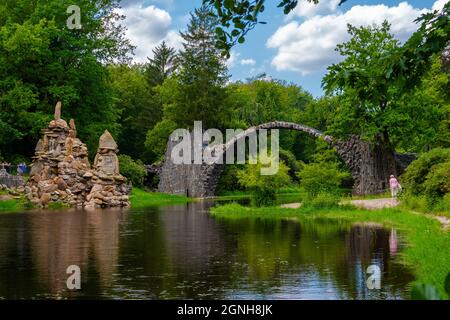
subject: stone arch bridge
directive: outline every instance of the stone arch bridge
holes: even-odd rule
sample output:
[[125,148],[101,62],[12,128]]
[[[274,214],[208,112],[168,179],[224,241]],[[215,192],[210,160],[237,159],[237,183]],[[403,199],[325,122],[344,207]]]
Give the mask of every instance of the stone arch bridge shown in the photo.
[[[274,121],[249,128],[234,137],[220,148],[225,153],[239,141],[253,134],[261,129],[284,129],[304,132],[318,139],[322,139],[335,149],[350,171],[354,180],[353,193],[357,195],[384,193],[388,187],[387,182],[390,174],[398,175],[402,173],[408,164],[414,159],[414,155],[409,154],[405,155],[396,154],[386,148],[380,147],[374,147],[363,141],[357,136],[352,136],[345,140],[336,139],[318,130],[305,125],[288,122]],[[157,191],[165,193],[184,195],[197,198],[214,197],[220,177],[225,165],[217,163],[211,164],[174,164],[171,159],[172,150],[175,144],[170,138],[167,146],[164,163],[159,171],[160,180]]]

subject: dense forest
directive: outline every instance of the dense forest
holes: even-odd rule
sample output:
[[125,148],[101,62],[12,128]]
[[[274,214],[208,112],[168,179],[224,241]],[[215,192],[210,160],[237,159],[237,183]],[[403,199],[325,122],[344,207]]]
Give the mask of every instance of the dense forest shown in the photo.
[[[72,3],[67,0],[55,1],[3,0],[0,7],[0,160],[15,163],[24,162],[29,163],[41,131],[51,118],[54,105],[61,100],[63,104],[63,118],[76,120],[80,138],[87,143],[90,156],[95,155],[99,135],[107,128],[118,141],[125,173],[136,184],[142,184],[145,173],[141,165],[161,162],[169,134],[176,128],[192,128],[194,121],[203,121],[203,128],[244,128],[274,120],[302,123],[339,138],[357,135],[375,146],[381,144],[400,153],[413,152],[420,158],[406,174],[404,179],[412,196],[429,201],[428,205],[450,206],[449,166],[450,160],[450,104],[448,46],[450,4],[445,5],[444,11],[427,14],[417,21],[418,31],[405,43],[401,43],[391,35],[389,22],[367,27],[347,26],[352,39],[336,48],[343,61],[330,66],[322,84],[327,94],[317,99],[296,84],[274,79],[264,74],[244,81],[232,82],[226,66],[227,57],[223,26],[225,20],[206,4],[192,13],[186,31],[181,32],[184,47],[178,52],[163,42],[154,48],[145,64],[132,64],[133,45],[125,37],[120,17],[114,10],[120,4],[114,0],[81,0],[83,28],[71,30],[66,28],[66,8]],[[281,157],[285,166],[276,182],[278,187],[309,181],[311,176],[320,182],[318,188],[347,187],[352,185],[347,170],[334,151],[323,142],[314,140],[299,132],[281,132]],[[250,187],[245,182],[254,170],[250,168],[230,167],[222,178],[224,189],[230,190]]]

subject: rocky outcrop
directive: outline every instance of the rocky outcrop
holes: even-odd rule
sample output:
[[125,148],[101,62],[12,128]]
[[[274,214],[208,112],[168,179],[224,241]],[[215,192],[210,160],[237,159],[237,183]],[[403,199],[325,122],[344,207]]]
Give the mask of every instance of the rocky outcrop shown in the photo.
[[[86,145],[78,139],[74,119],[70,120],[69,124],[61,118],[61,105],[59,101],[55,108],[54,120],[52,120],[47,128],[43,130],[43,137],[37,142],[29,179],[25,188],[26,195],[31,202],[38,206],[45,207],[52,202],[60,202],[68,205],[81,207],[91,202],[87,199],[96,185],[96,191],[101,180],[98,176],[105,164],[98,164],[91,171]],[[112,191],[113,197],[120,197],[115,201],[109,201],[97,206],[128,206],[128,200],[123,197],[123,192],[118,195]],[[109,180],[109,188],[113,191],[117,185],[121,186],[126,179],[122,177],[122,181]]]
[[129,206],[129,200],[128,195],[132,187],[127,183],[127,179],[120,174],[119,169],[119,161],[117,156],[118,148],[116,143],[111,135],[107,130],[100,138],[98,151],[94,162],[93,169],[90,173],[91,176],[92,188],[86,199],[85,207],[125,207]]

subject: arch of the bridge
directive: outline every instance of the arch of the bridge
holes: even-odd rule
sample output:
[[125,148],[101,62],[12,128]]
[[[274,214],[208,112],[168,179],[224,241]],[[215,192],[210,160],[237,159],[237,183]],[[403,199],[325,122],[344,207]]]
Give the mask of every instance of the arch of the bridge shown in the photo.
[[[211,154],[225,153],[240,140],[262,129],[284,129],[304,132],[313,137],[321,139],[333,147],[349,169],[354,179],[353,193],[361,195],[366,194],[373,194],[384,192],[386,187],[386,178],[391,174],[401,174],[414,157],[408,155],[400,156],[388,148],[382,146],[374,147],[365,142],[359,136],[353,135],[344,140],[333,138],[316,129],[297,123],[278,121],[273,121],[249,128],[234,136],[231,140],[224,144],[215,146]],[[159,191],[164,193],[181,194],[201,198],[214,196],[224,165],[218,162],[221,157],[214,157],[212,164],[208,162],[201,164],[185,164],[177,165],[172,162],[171,157],[173,142],[169,140],[167,147],[164,163],[160,171]]]
[[225,153],[237,143],[238,141],[254,134],[259,130],[263,129],[267,130],[282,129],[304,132],[315,138],[319,138],[323,139],[326,143],[332,144],[333,140],[333,137],[326,135],[322,132],[318,130],[308,126],[291,122],[278,121],[274,121],[254,126],[249,128],[241,132],[234,136],[234,137],[224,144],[213,146],[215,150],[217,150],[221,153]]

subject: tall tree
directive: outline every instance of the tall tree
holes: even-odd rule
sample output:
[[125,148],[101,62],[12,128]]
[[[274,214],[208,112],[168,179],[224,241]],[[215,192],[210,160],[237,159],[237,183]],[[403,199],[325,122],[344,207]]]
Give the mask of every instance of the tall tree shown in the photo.
[[181,34],[183,40],[183,48],[179,55],[179,72],[175,77],[176,81],[165,83],[169,87],[170,95],[165,95],[168,99],[165,109],[165,116],[181,126],[186,127],[192,127],[195,120],[202,121],[205,128],[218,127],[223,127],[223,121],[226,116],[224,111],[225,107],[226,91],[224,87],[228,79],[227,69],[224,61],[215,45],[215,35],[214,31],[217,21],[206,7],[202,7],[191,14],[191,19],[186,32]]
[[[440,99],[436,99],[438,90],[416,93],[404,84],[409,80],[408,72],[392,77],[392,62],[390,58],[402,53],[403,49],[390,33],[390,25],[385,21],[382,26],[360,27],[349,26],[349,32],[352,37],[348,42],[338,45],[337,50],[345,59],[341,62],[328,67],[328,73],[322,81],[328,94],[338,94],[340,102],[334,113],[330,131],[334,136],[355,134],[361,137],[370,144],[370,150],[369,157],[360,165],[365,174],[366,183],[360,185],[363,193],[372,192],[372,186],[381,186],[390,174],[398,174],[400,168],[395,159],[395,150],[400,146],[411,148],[419,147],[437,135],[440,116],[444,116],[445,112],[434,105],[446,105]],[[411,82],[416,82],[416,74],[410,74]],[[421,103],[415,103],[411,98],[420,99]]]
[[116,123],[120,111],[115,108],[107,78],[105,63],[111,61],[124,60],[132,48],[124,36],[124,30],[119,23],[121,18],[114,11],[118,4],[118,0],[79,0],[76,4],[80,7],[81,29],[71,29],[67,27],[67,8],[74,3],[68,0],[41,0],[37,1],[21,0],[3,0],[0,5],[0,147],[9,158],[18,153],[30,156],[39,137],[40,129],[46,125],[51,117],[55,103],[60,99],[63,103],[63,116],[67,118],[72,117],[77,121],[80,136],[87,143],[91,153],[96,149],[99,135],[106,128],[117,134],[119,127]]
[[153,49],[153,58],[148,58],[148,62],[146,66],[146,74],[147,80],[150,86],[153,87],[157,85],[161,85],[165,79],[172,75],[175,71],[177,67],[177,63],[176,59],[177,57],[175,48],[168,47],[164,40],[161,44]]
[[109,81],[113,90],[113,94],[117,108],[121,110],[121,116],[118,120],[121,126],[121,131],[117,141],[121,152],[130,156],[136,159],[140,159],[145,162],[152,160],[144,148],[147,131],[155,125],[162,118],[162,109],[158,100],[154,98],[154,93],[147,80],[144,67],[141,65],[131,65],[121,64],[109,66]]

